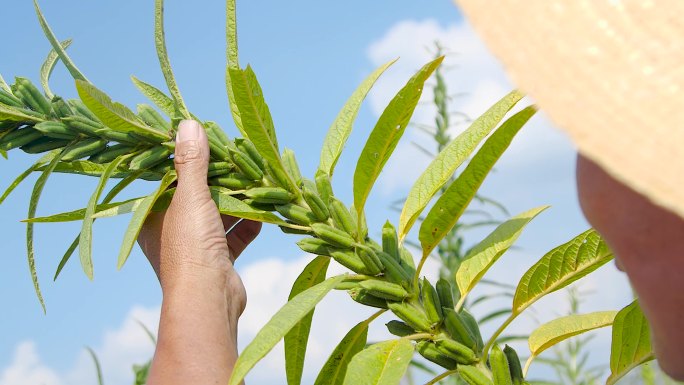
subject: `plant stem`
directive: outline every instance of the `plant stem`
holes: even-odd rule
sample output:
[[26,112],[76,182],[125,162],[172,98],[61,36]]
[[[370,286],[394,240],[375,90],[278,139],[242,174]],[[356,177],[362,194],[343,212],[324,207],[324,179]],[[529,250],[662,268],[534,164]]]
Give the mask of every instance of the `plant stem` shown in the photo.
[[494,333],[490,338],[486,344],[483,350],[482,361],[485,362],[487,361],[489,351],[497,339],[510,324],[520,313],[513,312],[506,320]]
[[425,383],[425,385],[433,385],[437,383],[443,379],[453,374],[457,374],[457,370],[450,370],[441,374],[429,381],[430,382]]
[[434,339],[434,335],[429,333],[415,333],[417,334],[408,335],[401,338],[405,339],[414,340],[419,340],[430,339],[430,340]]
[[387,311],[387,309],[383,309],[378,311],[369,317],[365,322],[367,324],[369,324],[381,315]]
[[523,369],[523,377],[527,377],[527,374],[530,366],[532,362],[536,356],[534,355],[530,355],[530,356],[526,362]]
[[416,295],[418,297],[420,292],[418,283],[421,271],[429,255],[424,253],[422,256],[420,261],[416,269],[415,276],[414,274],[413,281],[413,288]]

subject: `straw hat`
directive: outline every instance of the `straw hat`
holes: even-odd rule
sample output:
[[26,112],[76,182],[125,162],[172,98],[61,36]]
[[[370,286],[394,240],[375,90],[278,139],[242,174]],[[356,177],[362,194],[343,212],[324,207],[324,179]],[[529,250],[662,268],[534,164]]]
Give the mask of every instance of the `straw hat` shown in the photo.
[[514,82],[524,91],[530,94],[557,125],[568,133],[584,155],[600,165],[613,176],[658,204],[684,217],[684,74],[684,1],[668,0],[455,0],[476,30],[507,69]]

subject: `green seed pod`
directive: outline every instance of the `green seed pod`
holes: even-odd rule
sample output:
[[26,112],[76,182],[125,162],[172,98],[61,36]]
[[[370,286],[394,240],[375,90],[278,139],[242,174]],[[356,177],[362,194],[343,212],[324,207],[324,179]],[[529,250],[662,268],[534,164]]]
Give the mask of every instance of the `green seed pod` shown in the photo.
[[136,146],[140,144],[140,140],[131,136],[130,133],[116,131],[109,129],[107,126],[106,128],[102,128],[95,131],[95,135],[107,140],[131,146]]
[[74,113],[70,106],[60,97],[56,96],[51,100],[52,109],[55,113],[58,118],[64,118],[73,115]]
[[330,214],[327,206],[314,190],[313,190],[308,186],[305,183],[302,188],[303,192],[303,197],[308,206],[309,206],[317,221],[322,222],[326,221],[329,218]]
[[399,318],[417,331],[424,331],[428,332],[431,331],[431,326],[422,308],[420,308],[406,302],[389,302],[388,305],[389,309]]
[[442,322],[443,317],[441,305],[439,298],[435,289],[427,279],[428,278],[423,278],[421,288],[421,294],[423,305],[425,309],[428,320],[430,321],[432,325],[436,325]]
[[24,108],[25,107],[22,101],[14,95],[8,92],[3,89],[0,89],[0,103],[8,106],[20,108]]
[[492,349],[489,355],[489,361],[493,375],[493,379],[494,385],[513,385],[508,361],[506,356],[497,344]]
[[254,209],[268,212],[272,212],[275,211],[275,205],[271,203],[266,203],[247,198],[243,200],[243,203],[247,204]]
[[291,150],[286,148],[283,152],[281,158],[282,158],[283,166],[294,182],[298,185],[301,183],[302,177],[301,172],[297,163],[294,152]]
[[387,220],[382,229],[382,247],[384,252],[395,258],[399,261],[400,257],[398,243],[398,238],[396,230],[392,224]]
[[210,162],[208,168],[208,176],[210,177],[228,174],[229,173],[234,170],[234,166],[230,163],[226,162]]
[[391,301],[401,301],[409,296],[408,292],[401,286],[393,283],[375,279],[370,279],[360,283],[360,287],[366,290],[375,297],[382,298]]
[[335,290],[341,290],[346,291],[359,288],[360,281],[348,280],[350,281],[344,280],[335,286]]
[[18,122],[8,121],[0,121],[0,134],[2,134],[8,132],[17,128],[22,124]]
[[68,162],[78,160],[98,153],[102,151],[106,148],[107,143],[105,140],[92,138],[90,139],[85,139],[66,148],[63,153],[62,158],[63,162]]
[[259,187],[257,188],[250,189],[245,192],[246,197],[253,199],[256,202],[260,203],[264,203],[278,205],[289,203],[294,199],[293,195],[286,190],[282,188],[276,187]]
[[453,370],[457,368],[458,364],[457,362],[446,355],[441,351],[432,343],[428,341],[419,341],[416,346],[419,354],[428,360],[448,370]]
[[349,290],[350,297],[355,301],[364,305],[378,308],[387,309],[388,305],[387,301],[381,298],[376,297],[369,293],[365,290],[360,288],[357,288]]
[[395,259],[388,254],[380,250],[377,255],[381,262],[384,268],[383,272],[386,278],[390,281],[399,284],[408,289],[412,285],[413,275],[409,275],[400,265]]
[[81,100],[77,99],[71,99],[66,102],[72,107],[72,108],[76,114],[80,115],[80,116],[96,122],[101,122],[85,105]]
[[156,165],[169,158],[172,152],[168,149],[162,146],[156,146],[158,147],[153,147],[144,151],[132,158],[132,159],[128,167],[132,170],[141,170],[150,168]]
[[392,334],[399,337],[403,337],[409,335],[415,334],[416,332],[410,326],[405,323],[401,321],[396,320],[392,320],[386,324],[388,331]]
[[72,140],[78,136],[78,132],[71,129],[63,123],[55,121],[45,121],[39,123],[34,126],[35,129],[41,132],[46,136],[51,138],[60,139]]
[[9,132],[0,138],[0,150],[7,151],[26,145],[44,136],[40,131],[38,131],[31,127],[23,127],[25,128],[20,128],[13,131]]
[[447,339],[442,340],[438,340],[436,345],[438,348],[451,358],[455,360],[458,364],[469,365],[478,362],[478,358],[476,354],[473,350],[462,344],[458,342]]
[[330,249],[332,245],[320,239],[310,237],[312,238],[304,238],[298,241],[297,245],[305,252],[317,255],[330,255]]
[[278,212],[284,217],[292,221],[297,224],[307,226],[316,221],[314,214],[309,210],[298,205],[291,203],[281,205],[276,205],[275,207]]
[[337,262],[343,266],[358,274],[373,275],[371,271],[367,267],[356,253],[350,250],[337,250],[333,249],[329,251],[331,257]]
[[436,286],[436,290],[442,307],[453,309],[455,306],[452,293],[451,286],[447,280],[443,279],[438,279]]
[[332,197],[334,196],[332,187],[330,177],[327,173],[321,170],[318,170],[315,175],[315,182],[317,189],[318,193],[324,202],[329,202]]
[[233,161],[242,174],[251,179],[255,181],[258,181],[262,179],[264,174],[263,170],[248,156],[241,152],[234,150],[229,150]]
[[[364,239],[368,238],[368,229],[366,220],[365,215],[361,215],[360,221],[361,220],[360,226],[358,226],[358,239]],[[355,218],[358,218],[358,214],[354,206],[352,205],[349,209],[352,218],[354,218],[354,223],[357,223]]]
[[289,234],[302,235],[311,235],[313,234],[309,231],[301,229],[293,228],[281,225],[279,225],[279,227],[283,233]]
[[460,312],[461,319],[471,335],[473,335],[476,341],[476,349],[479,353],[484,347],[484,344],[477,320],[474,317],[471,313],[464,309],[463,308]]
[[249,157],[260,169],[265,170],[266,168],[266,163],[262,156],[261,156],[256,148],[252,142],[246,139],[242,138],[237,138],[233,141],[235,141],[235,146]]
[[472,349],[476,349],[476,343],[474,337],[470,333],[468,329],[465,325],[460,315],[451,308],[443,307],[444,324],[449,335],[455,340],[467,346]]
[[234,147],[233,143],[231,142],[229,138],[223,130],[216,122],[212,121],[206,121],[203,125],[207,131],[212,133],[218,140],[218,142],[225,146]]
[[280,168],[276,168],[272,167],[268,164],[266,164],[265,170],[271,181],[275,184],[284,188],[290,189],[291,192],[296,192],[296,186],[293,186],[290,180],[290,178],[287,172]]
[[363,262],[367,269],[371,274],[369,275],[377,275],[381,273],[385,269],[380,259],[374,251],[370,248],[357,248],[357,254]]
[[521,385],[524,380],[523,373],[520,360],[518,355],[516,351],[512,348],[510,346],[506,345],[503,351],[507,359],[509,365],[510,373],[513,385]]
[[230,155],[225,145],[219,142],[219,139],[211,137],[208,137],[209,146],[210,150],[210,155],[211,159],[224,161],[230,159]]
[[225,187],[232,190],[241,190],[246,189],[254,185],[254,181],[245,177],[241,174],[235,173],[231,173],[215,177],[210,180],[211,184],[218,186]]
[[334,223],[336,228],[343,230],[353,238],[356,238],[358,234],[357,231],[357,224],[355,220],[352,216],[349,211],[344,204],[339,200],[333,197],[329,200],[329,210]]
[[150,106],[145,104],[137,104],[137,111],[139,116],[145,124],[163,133],[167,133],[171,130],[171,126],[170,122],[166,120],[163,116]]
[[98,131],[114,131],[106,128],[103,124],[85,117],[76,115],[61,119],[61,121],[65,124],[71,129],[75,131],[92,137],[99,136]]
[[311,225],[312,229],[316,235],[320,238],[333,245],[337,247],[346,249],[351,248],[354,244],[354,239],[350,235],[343,231],[321,223],[315,223]]
[[148,143],[154,145],[158,145],[164,142],[165,140],[160,138],[160,137],[155,135],[141,132],[135,132],[129,131],[131,132],[126,132],[127,136],[136,143]]
[[36,86],[28,79],[17,76],[16,80],[14,92],[25,105],[36,111],[46,115],[49,115],[52,111],[50,102]]
[[474,366],[460,365],[462,366],[458,366],[458,373],[463,380],[469,385],[494,385],[492,381],[480,370]]
[[123,155],[129,154],[134,152],[134,147],[126,145],[120,144],[115,144],[117,145],[110,146],[101,152],[91,156],[89,159],[90,162],[101,164],[110,162]]
[[46,137],[42,137],[28,144],[21,147],[24,152],[30,154],[37,154],[50,151],[67,146],[71,142],[70,140],[56,139]]

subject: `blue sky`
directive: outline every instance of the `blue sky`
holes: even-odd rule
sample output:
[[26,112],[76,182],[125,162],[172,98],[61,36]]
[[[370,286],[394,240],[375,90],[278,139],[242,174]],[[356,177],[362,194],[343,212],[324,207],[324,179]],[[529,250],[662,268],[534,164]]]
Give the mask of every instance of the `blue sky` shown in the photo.
[[[240,64],[250,63],[258,75],[273,114],[281,145],[294,149],[304,173],[312,176],[325,132],[341,106],[362,79],[377,66],[398,56],[400,60],[383,78],[362,109],[350,141],[338,167],[335,183],[336,194],[349,201],[354,162],[381,109],[415,69],[431,58],[426,48],[437,38],[454,53],[447,58],[449,87],[452,92],[467,94],[454,100],[454,108],[475,117],[512,88],[497,62],[489,54],[449,0],[422,2],[403,0],[333,2],[307,1],[294,2],[238,1]],[[95,280],[89,283],[76,263],[70,263],[56,283],[51,278],[61,255],[78,231],[79,223],[37,226],[37,267],[49,312],[44,316],[34,296],[25,260],[24,227],[19,221],[26,215],[31,183],[26,183],[0,209],[4,265],[0,272],[0,297],[5,313],[0,322],[0,384],[58,384],[95,382],[82,348],[91,345],[101,354],[111,384],[128,383],[130,363],[144,361],[152,349],[132,319],[136,318],[155,328],[160,291],[151,269],[137,248],[122,271],[116,271],[115,257],[128,217],[98,221],[95,227]],[[521,250],[512,254],[504,269],[492,271],[493,277],[514,283],[530,264],[544,252],[587,228],[577,205],[573,181],[574,151],[564,136],[551,128],[547,119],[540,115],[521,134],[483,188],[483,193],[504,203],[513,214],[547,203],[554,206],[533,223],[520,240]],[[153,1],[92,2],[65,0],[41,4],[45,14],[59,38],[75,38],[69,53],[89,79],[115,99],[131,106],[145,101],[128,79],[132,74],[152,84],[163,85],[153,45],[152,28]],[[166,6],[168,47],[179,84],[191,111],[204,119],[217,121],[232,135],[236,135],[227,107],[224,82],[224,5],[220,2],[168,2]],[[292,239],[269,227],[238,263],[250,294],[250,305],[245,316],[243,344],[275,310],[306,258],[293,244]],[[0,62],[0,73],[9,81],[16,75],[37,80],[38,70],[49,48],[40,30],[30,1],[12,2],[0,6],[6,36]],[[368,203],[371,229],[378,230],[386,217],[396,222],[397,214],[388,208],[390,202],[403,196],[429,159],[413,148],[410,141],[431,145],[416,129],[409,129]],[[38,213],[47,214],[83,207],[97,180],[56,174],[48,183]],[[585,306],[590,310],[617,308],[629,302],[629,288],[612,266],[607,266],[586,284],[595,293]],[[336,331],[326,338],[324,329],[313,328],[316,345],[310,349],[323,358],[356,319],[350,319],[332,328]],[[0,159],[0,187],[5,186],[36,158],[13,151],[9,162]],[[57,67],[51,85],[55,93],[74,98],[73,83],[62,67]],[[273,367],[277,377],[255,376],[252,383],[278,383],[279,359],[276,355],[262,367]],[[416,113],[414,122],[429,123],[433,112],[425,103]],[[151,183],[141,183],[128,190],[128,196],[139,196],[155,188]],[[564,312],[563,301],[544,303],[548,314]],[[326,322],[326,309],[333,314],[338,300],[320,308],[317,319]],[[607,335],[599,338],[605,361]],[[473,233],[471,243],[483,233]],[[266,288],[255,283],[267,280]]]

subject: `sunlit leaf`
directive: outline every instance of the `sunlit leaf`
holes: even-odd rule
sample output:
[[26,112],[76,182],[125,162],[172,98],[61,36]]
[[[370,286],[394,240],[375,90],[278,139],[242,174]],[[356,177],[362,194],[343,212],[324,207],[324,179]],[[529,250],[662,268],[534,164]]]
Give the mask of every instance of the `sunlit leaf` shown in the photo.
[[229,385],[238,385],[253,367],[259,361],[284,337],[286,333],[311,311],[325,296],[330,291],[345,278],[345,275],[340,275],[326,280],[319,284],[304,291],[288,302],[277,312],[257,334],[250,344],[243,350],[235,364]]
[[226,215],[262,222],[275,224],[279,225],[288,226],[289,224],[279,217],[271,212],[260,210],[253,208],[239,199],[235,198],[228,193],[231,191],[220,187],[211,186],[210,190],[212,198],[217,205],[220,213]]
[[130,76],[134,84],[142,94],[146,97],[170,117],[173,117],[175,114],[175,109],[173,100],[157,88],[151,85],[140,80],[134,76]]
[[461,293],[461,298],[458,302],[463,302],[468,293],[472,290],[493,264],[510,248],[520,235],[528,223],[549,206],[542,206],[525,212],[513,217],[500,225],[491,233],[477,245],[473,247],[460,265],[456,273],[456,282]]
[[[293,327],[284,337],[285,357],[287,381],[288,385],[297,385],[301,384],[301,380],[310,330],[315,307]],[[322,282],[325,278],[328,267],[330,262],[330,258],[325,256],[319,256],[309,263],[295,281],[289,296],[288,300],[292,299],[302,292]]]
[[171,95],[174,100],[175,106],[183,118],[190,120],[191,116],[186,106],[176,82],[170,63],[166,47],[164,28],[164,0],[155,0],[155,45],[161,69],[165,79],[168,88]]
[[244,137],[248,137],[243,127],[239,109],[236,100],[233,88],[230,69],[239,70],[237,32],[236,9],[235,0],[226,0],[226,61],[226,71],[225,75],[226,89],[228,95],[230,110],[236,126]]
[[403,377],[411,361],[414,351],[414,347],[411,341],[406,339],[397,339],[373,344],[355,355],[350,362],[344,382],[344,385],[398,385]]
[[368,321],[363,321],[355,326],[347,333],[336,347],[326,362],[315,380],[314,385],[342,385],[346,374],[349,363],[354,356],[366,346],[368,330]]
[[634,368],[655,358],[652,348],[649,325],[637,301],[634,302],[620,311],[615,318],[613,324],[613,328],[611,348],[610,367],[611,373],[605,384],[610,385],[614,384]]
[[589,229],[568,242],[553,249],[545,255],[523,275],[517,287],[513,302],[513,309],[515,313],[519,313],[544,296],[565,287],[592,272],[613,259],[613,255],[605,242],[594,229]]
[[59,152],[57,150],[48,153],[42,157],[26,170],[19,175],[8,187],[0,197],[0,204],[2,204],[9,195],[13,192],[16,187],[20,184],[32,173],[38,170],[42,167],[51,162]]
[[332,176],[336,164],[348,138],[352,130],[353,125],[362,103],[368,93],[377,80],[387,68],[397,60],[393,60],[381,66],[365,79],[353,93],[337,116],[328,131],[322,147],[319,169],[324,171]]
[[[119,202],[98,204],[95,208],[93,215],[92,213],[93,218],[99,218],[110,217],[129,213],[136,209],[145,197],[135,198]],[[33,223],[59,223],[77,221],[83,220],[85,218],[86,208],[79,209],[41,217],[37,217],[23,220],[22,222]]]
[[6,82],[4,78],[0,74],[0,89],[2,89],[6,91],[11,93],[12,92],[10,87],[9,86]]
[[514,115],[504,122],[481,147],[465,169],[440,197],[431,209],[421,224],[419,238],[423,251],[423,256],[428,255],[441,241],[448,232],[452,229],[476,194],[479,188],[495,164],[510,144],[515,136],[526,122],[535,114],[536,110],[535,106],[529,106]]
[[44,119],[39,117],[38,114],[34,115],[25,110],[20,109],[5,105],[0,103],[0,120],[4,121],[27,122],[34,122],[38,123],[44,121]]
[[512,91],[474,121],[466,130],[450,142],[444,150],[439,153],[420,177],[416,180],[407,197],[401,213],[398,232],[400,239],[404,238],[422,211],[428,204],[432,198],[449,180],[460,165],[465,161],[478,145],[499,123],[510,110],[523,96],[519,91]]
[[[50,89],[49,84],[49,79],[56,64],[59,59],[58,54],[53,48],[49,53],[46,59],[41,67],[40,76],[41,84],[48,99],[52,99],[54,95]],[[69,47],[72,42],[72,39],[68,39],[59,44],[65,50]]]

